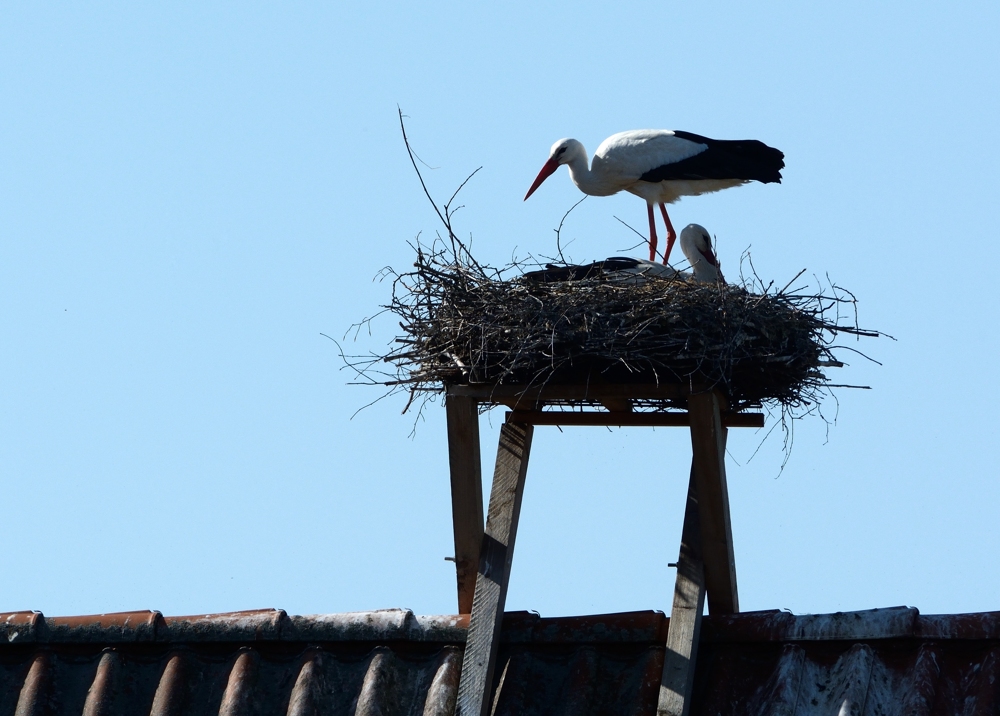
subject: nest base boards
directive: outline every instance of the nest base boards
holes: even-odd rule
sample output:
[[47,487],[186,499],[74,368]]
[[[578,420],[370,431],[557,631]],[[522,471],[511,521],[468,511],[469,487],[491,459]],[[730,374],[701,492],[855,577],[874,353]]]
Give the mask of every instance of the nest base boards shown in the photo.
[[[702,614],[706,598],[710,614],[738,613],[738,595],[724,458],[728,427],[763,427],[763,416],[758,413],[728,413],[721,393],[687,386],[610,384],[529,386],[503,385],[448,385],[446,400],[459,613],[471,615],[456,705],[456,716],[488,716],[493,702],[491,698],[500,632],[534,425],[599,426],[679,426],[690,427],[693,455],[657,712],[658,716],[685,716],[689,710]],[[484,528],[478,415],[480,403],[510,406],[501,432],[494,476]],[[633,412],[634,404],[670,407],[686,402],[687,412]],[[600,405],[607,410],[545,410],[554,406],[578,408]]]

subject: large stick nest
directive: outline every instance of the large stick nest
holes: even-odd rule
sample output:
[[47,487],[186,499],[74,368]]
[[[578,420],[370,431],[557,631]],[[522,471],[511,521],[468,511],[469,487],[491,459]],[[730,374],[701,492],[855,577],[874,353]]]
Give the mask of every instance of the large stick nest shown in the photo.
[[396,348],[377,358],[395,366],[395,373],[378,382],[419,392],[439,392],[445,384],[646,383],[678,383],[722,389],[734,410],[767,403],[793,409],[813,406],[829,385],[822,368],[842,365],[833,353],[838,335],[879,335],[856,327],[853,296],[836,286],[814,293],[771,291],[754,278],[739,285],[698,283],[680,278],[651,278],[641,281],[623,281],[601,277],[559,282],[539,282],[525,277],[519,264],[497,269],[480,265],[467,251],[438,242],[431,247],[416,245],[417,259],[412,272],[396,274],[389,311],[397,316],[404,335],[396,339]]
[[833,284],[812,292],[796,289],[774,291],[754,274],[736,284],[701,284],[682,279],[616,280],[604,276],[564,282],[538,282],[524,276],[524,266],[516,262],[499,269],[479,264],[451,227],[456,196],[479,169],[475,170],[440,208],[425,184],[409,142],[401,109],[400,125],[406,149],[424,192],[448,234],[428,247],[416,242],[417,259],[413,271],[401,274],[386,270],[394,278],[392,300],[384,309],[397,317],[403,333],[387,353],[344,359],[363,382],[409,390],[411,398],[441,392],[448,384],[649,383],[685,383],[696,389],[719,388],[728,396],[731,409],[770,404],[794,415],[811,412],[832,386],[822,369],[844,365],[835,357],[836,341],[843,334],[875,337],[879,332],[862,330],[857,326],[854,295]]

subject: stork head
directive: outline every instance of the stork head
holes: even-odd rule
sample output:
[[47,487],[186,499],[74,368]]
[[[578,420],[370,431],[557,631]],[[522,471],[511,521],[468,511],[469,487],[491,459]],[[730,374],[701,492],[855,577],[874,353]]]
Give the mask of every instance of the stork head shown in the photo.
[[567,138],[557,141],[551,148],[549,157],[524,197],[525,201],[559,166],[570,162],[581,154],[586,162],[586,153],[582,144],[574,139]]
[[691,265],[696,281],[713,282],[724,280],[718,260],[713,250],[711,236],[705,228],[696,224],[689,224],[682,231],[680,235],[680,246]]

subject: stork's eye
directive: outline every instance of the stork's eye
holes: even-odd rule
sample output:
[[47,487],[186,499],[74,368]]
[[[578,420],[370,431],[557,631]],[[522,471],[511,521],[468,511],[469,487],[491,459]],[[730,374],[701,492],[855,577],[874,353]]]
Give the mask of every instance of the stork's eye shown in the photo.
[[556,156],[563,154],[566,150],[565,146],[559,148],[556,152]]

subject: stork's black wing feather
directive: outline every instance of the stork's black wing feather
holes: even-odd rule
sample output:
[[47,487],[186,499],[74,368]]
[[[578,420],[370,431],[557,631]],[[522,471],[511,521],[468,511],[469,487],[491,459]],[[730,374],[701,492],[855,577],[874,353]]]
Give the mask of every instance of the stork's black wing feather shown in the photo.
[[675,131],[674,136],[705,145],[705,150],[691,157],[652,169],[641,176],[640,180],[654,183],[671,180],[734,179],[767,183],[781,183],[780,169],[784,168],[784,153],[757,140],[716,140],[683,131]]
[[535,283],[546,283],[601,278],[608,272],[618,271],[635,268],[639,262],[635,259],[624,257],[615,257],[585,265],[567,265],[561,266],[549,264],[543,269],[524,273],[524,278]]

